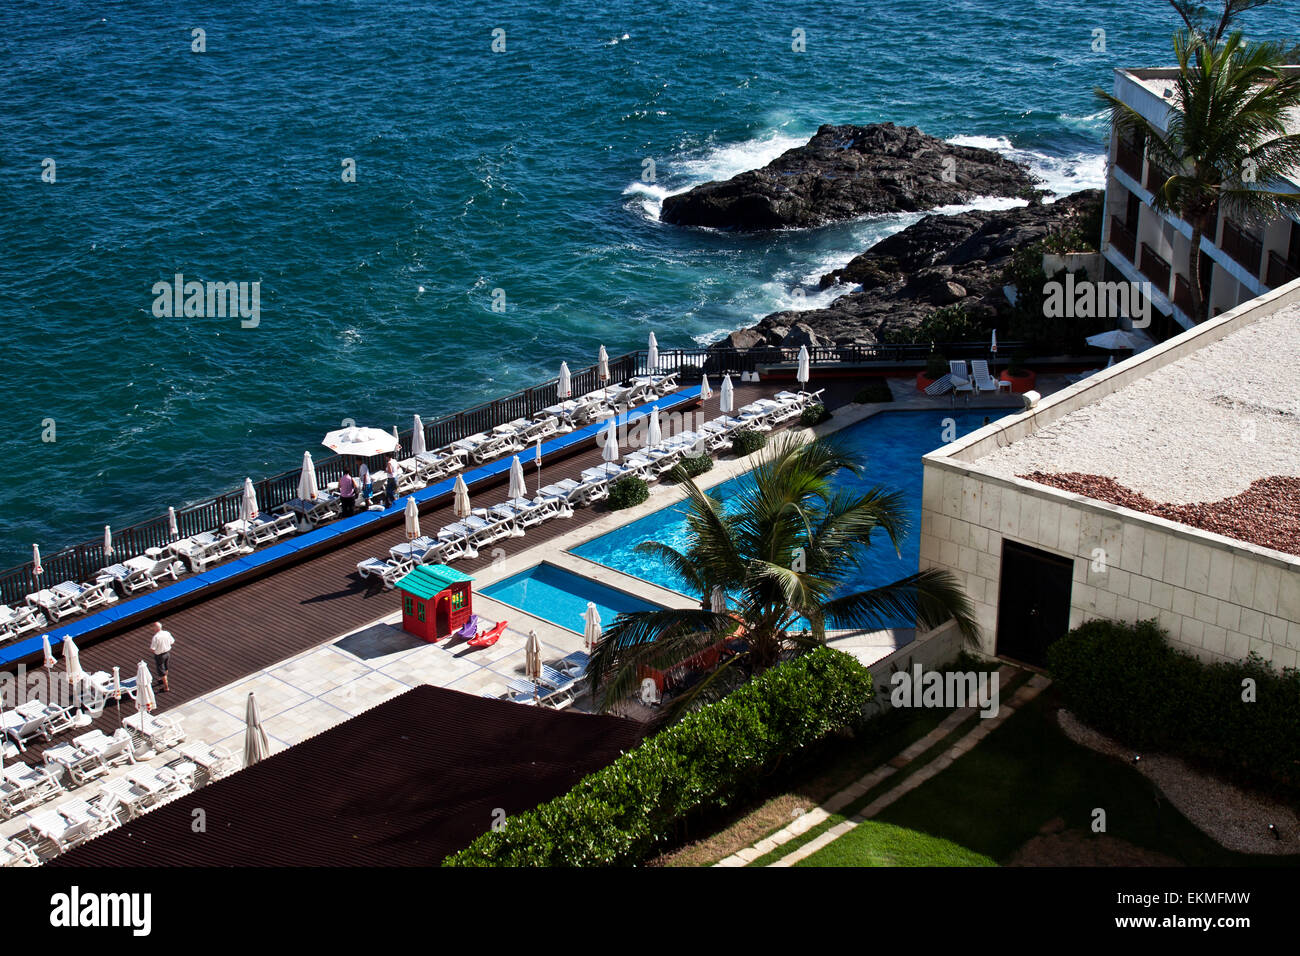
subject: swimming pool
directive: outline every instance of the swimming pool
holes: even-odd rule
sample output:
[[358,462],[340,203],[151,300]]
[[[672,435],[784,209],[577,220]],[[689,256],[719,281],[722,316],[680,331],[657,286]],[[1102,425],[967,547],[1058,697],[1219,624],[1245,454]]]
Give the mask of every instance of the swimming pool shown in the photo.
[[596,603],[603,627],[608,627],[620,613],[663,609],[657,605],[550,564],[542,563],[482,589],[480,593],[577,633],[583,633],[583,621],[588,602]]
[[[865,465],[861,479],[843,472],[832,482],[836,488],[861,492],[877,484],[902,493],[910,527],[901,544],[901,556],[895,554],[884,531],[875,532],[857,573],[845,582],[847,593],[890,583],[917,571],[919,559],[919,530],[923,477],[921,456],[984,425],[985,412],[898,411],[883,412],[834,434],[834,440]],[[684,551],[687,543],[686,504],[679,502],[572,549],[572,553],[665,588],[692,596],[680,576],[657,558],[635,552],[636,544],[655,540]],[[711,488],[709,493],[722,498],[726,511],[735,512],[735,494],[750,477],[742,475]],[[911,621],[897,621],[894,626],[911,626]]]

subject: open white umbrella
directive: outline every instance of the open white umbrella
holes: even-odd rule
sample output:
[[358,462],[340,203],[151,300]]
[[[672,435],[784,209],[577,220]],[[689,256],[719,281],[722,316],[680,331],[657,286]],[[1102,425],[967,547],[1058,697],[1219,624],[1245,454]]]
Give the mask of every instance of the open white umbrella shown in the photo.
[[33,554],[33,574],[39,576],[44,573],[38,544],[33,544],[32,548]]
[[806,345],[801,345],[799,350],[796,377],[801,386],[805,386],[809,380],[810,376],[810,357]]
[[650,332],[648,340],[647,358],[646,361],[648,371],[653,375],[657,370],[659,359],[658,348],[656,338],[653,332]]
[[562,401],[571,397],[572,393],[572,389],[569,370],[566,362],[561,362],[557,388],[557,398]]
[[620,457],[620,451],[616,427],[616,417],[611,416],[604,433],[601,452],[602,459],[607,463],[606,473],[608,476],[608,463],[617,462]]
[[527,498],[527,490],[523,467],[518,456],[513,456],[510,470],[508,496],[510,499]]
[[724,376],[722,385],[719,406],[719,410],[724,414],[731,414],[734,410],[734,389],[729,374]]
[[710,608],[714,613],[721,614],[726,612],[727,606],[725,591],[719,586],[715,586],[712,590],[710,598]]
[[417,413],[413,419],[413,432],[411,446],[411,455],[414,456],[426,453],[427,448],[424,431],[424,427],[420,417]]
[[529,678],[536,680],[541,677],[541,648],[539,639],[536,630],[529,630],[526,645],[526,671]]
[[246,735],[244,753],[244,762],[245,768],[269,756],[270,747],[267,735],[261,724],[254,694],[250,692],[247,699],[246,716]]
[[321,441],[324,446],[341,455],[365,458],[392,452],[397,448],[398,442],[395,428],[392,434],[378,428],[350,426],[327,433]]
[[112,535],[111,526],[105,524],[104,531],[104,543],[103,550],[105,557],[109,557],[113,555],[114,551],[112,540]]
[[245,478],[241,507],[241,517],[244,522],[251,523],[259,513],[258,502],[255,489],[251,478]]
[[649,418],[646,441],[647,447],[653,448],[662,443],[663,439],[659,416],[659,410],[657,406],[653,406]]
[[1090,345],[1107,350],[1131,350],[1135,352],[1139,352],[1152,347],[1157,343],[1143,332],[1133,330],[1115,329],[1087,337],[1085,341]]
[[168,529],[170,538],[174,540],[180,537],[176,513],[174,507],[168,507]]
[[584,641],[589,654],[602,636],[602,624],[598,609],[593,602],[588,602],[584,616]]
[[713,391],[708,380],[707,373],[702,378],[700,393],[700,398],[702,401],[707,400],[712,397]]
[[310,452],[305,452],[299,482],[297,488],[298,498],[307,501],[315,500],[319,495],[319,488],[313,461]]
[[406,535],[408,540],[413,540],[421,535],[420,527],[418,506],[413,496],[407,498],[404,512],[405,528]]
[[48,669],[54,668],[55,662],[49,640],[47,635],[42,635],[43,655],[44,666]]
[[468,488],[462,475],[458,475],[454,487],[453,511],[457,518],[467,518],[472,512]]
[[142,736],[145,728],[145,715],[156,708],[156,698],[152,688],[153,678],[145,661],[141,660],[138,664],[136,675],[136,698],[137,710],[140,720],[140,727]]

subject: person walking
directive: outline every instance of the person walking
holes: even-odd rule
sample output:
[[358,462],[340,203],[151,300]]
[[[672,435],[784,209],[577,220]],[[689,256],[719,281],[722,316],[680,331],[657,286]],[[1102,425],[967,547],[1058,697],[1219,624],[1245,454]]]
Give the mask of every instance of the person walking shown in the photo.
[[371,476],[369,468],[367,463],[363,461],[360,466],[359,473],[359,483],[361,487],[361,497],[364,502],[366,508],[368,509],[371,501],[372,487]]
[[161,682],[161,690],[165,692],[169,690],[168,677],[170,654],[174,644],[174,637],[169,631],[165,630],[160,622],[155,622],[153,626],[154,630],[151,646],[155,661],[155,666]]
[[385,465],[385,469],[387,476],[387,480],[385,488],[386,507],[393,507],[397,496],[398,474],[398,468],[396,458],[390,455]]
[[358,489],[356,481],[352,477],[349,468],[345,465],[338,486],[338,491],[342,506],[342,518],[350,517],[354,512]]

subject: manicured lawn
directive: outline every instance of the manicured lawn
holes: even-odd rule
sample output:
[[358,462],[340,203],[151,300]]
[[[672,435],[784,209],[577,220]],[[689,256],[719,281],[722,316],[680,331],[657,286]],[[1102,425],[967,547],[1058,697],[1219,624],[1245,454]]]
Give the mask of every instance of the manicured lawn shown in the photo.
[[844,836],[795,865],[800,866],[856,867],[982,867],[997,866],[993,860],[947,840],[873,820],[867,820]]
[[1108,834],[1131,844],[1169,856],[1189,865],[1296,865],[1296,858],[1246,855],[1226,851],[1175,810],[1145,777],[1126,765],[1073,743],[1058,729],[1047,692],[1023,708],[966,755],[932,779],[881,812],[877,820],[945,839],[1004,864],[1049,821],[1059,817],[1067,830],[1090,835],[1095,808],[1105,810]]

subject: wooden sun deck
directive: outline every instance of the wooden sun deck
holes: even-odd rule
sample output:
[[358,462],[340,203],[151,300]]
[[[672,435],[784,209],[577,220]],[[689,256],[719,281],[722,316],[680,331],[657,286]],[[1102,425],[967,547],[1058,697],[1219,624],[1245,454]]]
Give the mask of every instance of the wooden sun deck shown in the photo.
[[[158,711],[165,712],[400,609],[395,592],[382,590],[357,576],[355,564],[367,557],[386,557],[391,546],[405,539],[400,520],[297,563],[272,569],[267,574],[163,615],[164,625],[176,638],[169,677],[171,691],[158,694]],[[142,658],[153,669],[148,623],[114,630],[110,627],[78,640],[81,664],[87,673],[119,667],[123,677],[131,676]],[[485,550],[479,558],[457,560],[453,566],[472,575],[491,563],[493,547],[502,547],[509,553],[538,547],[606,513],[602,506],[575,509],[574,518],[552,520],[529,530],[525,537],[505,540]],[[604,464],[594,444],[543,467],[543,484],[576,477],[585,469]],[[822,398],[830,409],[849,403],[863,380],[844,378],[814,384],[813,388],[826,388]],[[735,386],[736,408],[789,387],[792,383],[776,380]],[[455,520],[449,498],[421,508],[421,530],[433,531]],[[508,476],[472,489],[473,506],[489,506],[504,500]],[[87,729],[98,727],[110,733],[122,722],[117,709],[112,703]],[[718,416],[717,382],[714,395],[702,407],[706,419]],[[41,741],[29,743],[27,761],[38,762],[45,747]],[[535,470],[529,462],[525,469],[530,489],[535,487]],[[121,713],[134,714],[134,704],[125,700]],[[55,743],[70,739],[71,732],[55,737]],[[53,673],[63,674],[61,660]]]

